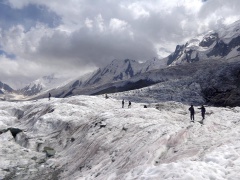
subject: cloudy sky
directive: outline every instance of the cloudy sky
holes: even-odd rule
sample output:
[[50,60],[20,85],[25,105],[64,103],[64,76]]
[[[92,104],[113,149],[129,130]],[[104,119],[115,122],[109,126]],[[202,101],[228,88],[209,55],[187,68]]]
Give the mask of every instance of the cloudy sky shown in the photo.
[[0,81],[8,84],[15,88],[20,86],[42,76],[58,72],[64,75],[71,75],[78,76],[107,64],[114,59],[134,59],[144,61],[156,57],[165,57],[174,50],[177,44],[184,44],[188,39],[206,31],[228,24],[240,19],[240,4],[239,0],[130,0],[50,0],[46,1],[40,0],[0,0]]

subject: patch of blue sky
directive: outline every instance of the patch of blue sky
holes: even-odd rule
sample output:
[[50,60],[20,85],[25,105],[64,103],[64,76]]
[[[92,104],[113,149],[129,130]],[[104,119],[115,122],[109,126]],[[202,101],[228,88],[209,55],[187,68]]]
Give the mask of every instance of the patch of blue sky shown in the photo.
[[61,23],[61,17],[60,17],[56,14],[44,6],[30,5],[27,6],[21,9],[14,9],[5,3],[0,3],[0,27],[3,29],[7,29],[13,26],[21,24],[25,27],[25,30],[28,30],[39,22],[47,25],[51,28],[58,27]]
[[10,59],[14,60],[15,58],[16,60],[16,56],[14,54],[8,53],[0,49],[0,55],[3,55]]

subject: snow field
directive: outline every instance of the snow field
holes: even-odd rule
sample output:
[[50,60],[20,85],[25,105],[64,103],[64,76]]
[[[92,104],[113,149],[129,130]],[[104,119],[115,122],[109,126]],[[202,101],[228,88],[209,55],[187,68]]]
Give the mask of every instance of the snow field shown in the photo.
[[[143,103],[132,102],[132,107],[127,109],[128,99],[125,99],[125,107],[122,108],[120,95],[119,100],[111,98],[106,99],[102,96],[76,96],[64,99],[54,99],[50,101],[43,99],[36,101],[14,102],[0,102],[1,109],[0,114],[0,130],[10,127],[17,127],[23,130],[14,140],[9,131],[0,135],[0,154],[1,158],[0,167],[0,180],[14,170],[13,175],[15,179],[33,179],[42,175],[42,180],[57,170],[62,170],[57,174],[60,179],[83,179],[87,180],[94,179],[108,180],[121,179],[127,180],[138,179],[149,180],[166,179],[190,179],[204,180],[239,179],[240,161],[239,155],[240,151],[240,108],[226,108],[206,107],[206,118],[203,125],[197,122],[191,124],[187,105],[175,102]],[[45,146],[54,148],[57,154],[47,159],[42,151]],[[18,120],[15,113],[17,109],[24,111],[24,116]],[[195,117],[197,121],[201,120],[200,111],[195,107],[196,113]],[[149,104],[148,108],[143,108],[144,104]]]

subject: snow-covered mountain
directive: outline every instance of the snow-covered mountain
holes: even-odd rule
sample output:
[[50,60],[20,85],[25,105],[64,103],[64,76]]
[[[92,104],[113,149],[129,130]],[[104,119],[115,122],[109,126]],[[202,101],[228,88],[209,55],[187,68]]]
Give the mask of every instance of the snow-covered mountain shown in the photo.
[[[200,61],[195,63],[191,63],[173,66],[159,70],[150,71],[139,75],[132,78],[127,81],[106,84],[103,86],[85,90],[90,94],[98,94],[119,92],[133,90],[131,94],[127,92],[126,98],[136,100],[140,102],[142,98],[145,99],[146,93],[142,93],[146,90],[150,93],[147,96],[149,101],[153,102],[166,101],[173,101],[182,102],[188,104],[192,103],[198,105],[205,104],[209,104],[217,106],[240,106],[240,61],[237,57],[236,59],[224,60]],[[79,92],[80,94],[85,92]],[[110,93],[109,96],[113,96]]]
[[58,77],[54,74],[52,74],[48,76],[44,76],[30,83],[26,86],[18,91],[19,93],[24,95],[26,96],[30,96],[38,94],[38,93],[46,91],[50,89],[55,88],[57,87],[65,84],[65,81],[67,81],[67,78],[62,78]]
[[[54,98],[50,101],[46,98],[35,101],[7,102],[0,102],[0,179],[23,180],[58,180],[134,180],[138,179],[145,180],[171,180],[175,179],[182,180],[190,179],[205,180],[235,180],[240,179],[240,108],[206,107],[206,118],[203,125],[197,122],[201,120],[200,110],[195,107],[195,123],[190,123],[189,106],[184,104],[171,101],[167,102],[150,103],[147,96],[152,92],[144,91],[145,95],[141,99],[144,103],[133,101],[131,108],[122,108],[121,99],[126,96],[118,92],[118,99],[112,98],[106,99],[102,96],[76,96],[68,98]],[[146,103],[148,108],[143,108]]]
[[202,34],[194,38],[189,41],[184,45],[178,45],[175,50],[172,54],[168,56],[168,65],[175,65],[184,63],[188,63],[195,62],[200,60],[225,59],[229,59],[237,57],[240,55],[240,21],[236,21],[236,22],[230,25],[215,31],[210,31],[204,34]]
[[[80,94],[93,94],[110,93],[135,89],[145,87],[156,83],[175,80],[177,79],[181,80],[182,78],[181,72],[184,70],[184,76],[196,77],[190,81],[198,81],[199,77],[203,76],[204,73],[209,74],[208,71],[211,71],[217,74],[218,69],[211,67],[210,61],[217,60],[221,63],[216,66],[226,65],[227,67],[228,62],[232,59],[237,62],[240,51],[240,21],[238,21],[233,24],[222,28],[217,31],[212,31],[198,36],[189,41],[184,45],[177,45],[175,52],[165,59],[160,60],[154,58],[144,63],[140,63],[136,61],[127,59],[125,60],[115,60],[105,67],[100,69],[84,78],[78,78],[64,86],[50,90],[54,97],[65,97]],[[187,63],[197,62],[199,61],[207,61],[200,64],[203,69],[195,70],[199,72],[199,76],[194,76],[195,71],[190,71],[195,67],[188,67]],[[209,90],[206,90],[208,85],[203,85],[201,92],[202,96],[209,94]],[[220,94],[226,92],[212,86],[211,85],[213,93],[217,94],[220,90]],[[179,70],[176,71],[172,68],[167,67],[167,64],[171,66],[180,65],[186,65],[187,67],[182,66],[180,67],[175,67]],[[46,97],[47,93],[36,96],[36,98]],[[155,77],[150,75],[152,71],[154,75],[157,70],[159,75]],[[231,87],[236,87],[237,83],[233,83]],[[164,77],[167,71],[170,76]],[[216,75],[214,79],[219,79]],[[197,66],[199,64],[194,64],[193,66]],[[220,80],[219,84],[223,85]],[[205,78],[208,79],[211,75]],[[223,63],[225,60],[227,63]],[[213,62],[214,65],[217,62]],[[205,101],[208,101],[207,97]]]
[[[139,88],[152,89],[154,90],[147,96],[154,102],[175,100],[173,101],[183,102],[187,104],[192,103],[198,105],[206,103],[217,106],[233,106],[240,105],[240,82],[240,60],[237,58],[227,60],[223,59],[207,61],[201,61],[174,66],[170,66],[166,68],[153,70],[138,74],[126,80],[109,82],[107,83],[91,85],[83,87],[83,86],[76,85],[77,83],[73,81],[66,86],[54,89],[51,92],[53,97],[64,97],[81,94],[88,95],[108,94],[112,93],[133,90],[137,90],[134,93],[135,98],[142,98],[141,92],[144,90]],[[37,96],[35,99],[43,98],[49,95],[45,93]],[[77,87],[73,86],[74,83]],[[127,97],[131,99],[133,97]]]
[[85,82],[83,83],[84,87],[95,85],[102,85],[107,83],[120,81],[127,80],[131,78],[136,75],[150,71],[156,69],[160,69],[166,67],[166,61],[157,59],[158,58],[154,58],[149,60],[144,63],[139,63],[138,61],[134,60],[124,59],[126,60],[113,60],[110,64],[103,68],[98,70],[96,73]]
[[[63,86],[56,88],[51,89],[50,91],[53,97],[65,97],[78,94],[89,94],[93,92],[88,90],[91,89],[96,89],[97,87],[106,85],[110,83],[113,83],[121,81],[125,81],[135,76],[152,70],[157,69],[165,68],[166,66],[166,60],[160,60],[156,58],[154,58],[142,63],[141,63],[135,60],[126,59],[124,60],[114,60],[109,64],[103,68],[100,68],[96,71],[92,73],[86,75],[82,77],[78,78]],[[38,94],[36,98],[40,98],[48,96],[47,95],[47,93]]]
[[98,70],[96,73],[85,82],[84,81],[84,86],[86,86],[98,84],[104,84],[109,82],[116,81],[125,80],[130,78],[139,73],[141,69],[141,64],[134,60],[124,59],[126,60],[113,60],[110,64],[103,68]]
[[4,83],[3,84],[0,80],[0,94],[9,93],[11,93],[15,91],[8,85]]

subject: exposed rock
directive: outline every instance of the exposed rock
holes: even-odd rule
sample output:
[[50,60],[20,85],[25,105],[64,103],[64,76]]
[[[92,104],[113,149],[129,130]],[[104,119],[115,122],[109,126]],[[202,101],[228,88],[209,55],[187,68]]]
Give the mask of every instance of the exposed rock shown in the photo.
[[203,39],[199,44],[199,46],[206,47],[208,47],[212,45],[218,38],[218,33],[214,33],[210,34],[210,35],[203,38]]
[[43,152],[45,152],[47,157],[51,157],[55,155],[56,152],[53,148],[49,147],[44,147]]
[[174,53],[173,53],[170,55],[168,57],[167,65],[169,65],[179,57],[183,54],[183,51],[185,47],[184,45],[177,45],[175,50]]
[[22,130],[18,128],[11,128],[13,127],[6,129],[9,130],[13,136],[15,139],[16,137],[16,135],[21,132],[22,132]]
[[5,133],[8,131],[10,131],[13,137],[16,138],[16,135],[21,132],[22,132],[22,130],[17,128],[11,128],[13,127],[5,129],[0,130],[0,134]]
[[228,43],[226,43],[221,40],[217,41],[217,42],[213,49],[208,53],[207,54],[208,57],[215,56],[219,56],[223,57],[227,55],[231,52],[231,50],[240,45],[240,36],[239,36],[235,38],[234,38]]

